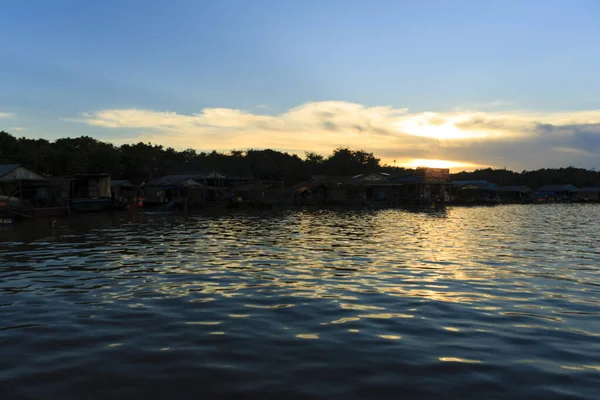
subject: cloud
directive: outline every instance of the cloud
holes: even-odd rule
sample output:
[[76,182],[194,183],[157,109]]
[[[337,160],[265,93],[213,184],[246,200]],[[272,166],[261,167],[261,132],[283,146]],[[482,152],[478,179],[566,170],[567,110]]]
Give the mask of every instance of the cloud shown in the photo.
[[12,127],[6,128],[10,131],[23,131],[27,129],[24,127],[16,126],[18,127]]
[[16,115],[14,113],[2,112],[0,112],[0,118],[12,118]]
[[225,108],[207,108],[196,114],[187,115],[173,112],[138,109],[110,109],[84,113],[80,117],[64,119],[94,126],[120,130],[117,142],[148,141],[178,148],[215,149],[268,148],[281,149],[300,154],[309,151],[328,153],[336,147],[345,146],[372,151],[387,162],[408,165],[420,162],[441,165],[444,160],[454,167],[505,166],[513,168],[535,168],[556,166],[557,162],[592,167],[600,150],[600,110],[566,112],[492,111],[455,110],[451,112],[431,112],[409,113],[408,109],[385,106],[374,107],[340,101],[307,102],[278,115],[263,115],[242,110]]

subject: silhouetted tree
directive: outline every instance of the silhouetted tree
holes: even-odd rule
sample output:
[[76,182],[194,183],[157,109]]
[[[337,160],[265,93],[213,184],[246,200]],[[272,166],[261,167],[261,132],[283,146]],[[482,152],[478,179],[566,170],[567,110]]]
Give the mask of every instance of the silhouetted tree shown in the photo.
[[[55,176],[78,173],[110,173],[114,179],[130,179],[136,182],[147,181],[162,175],[184,173],[198,173],[219,170],[229,175],[254,177],[258,179],[283,180],[289,185],[308,179],[315,174],[342,175],[351,175],[376,172],[386,172],[392,174],[414,174],[413,170],[384,165],[373,154],[363,150],[354,150],[344,147],[336,148],[328,158],[313,152],[306,152],[304,159],[294,154],[268,149],[233,150],[228,153],[214,151],[207,153],[188,149],[181,151],[149,143],[126,144],[119,147],[86,136],[60,139],[53,142],[43,139],[17,138],[1,130],[0,135],[0,163],[19,163],[39,172]],[[463,172],[451,175],[454,180],[485,180],[502,185],[526,185],[534,189],[545,184],[555,183],[582,186],[600,185],[600,172],[571,167],[517,172],[504,169],[482,169],[470,172]]]

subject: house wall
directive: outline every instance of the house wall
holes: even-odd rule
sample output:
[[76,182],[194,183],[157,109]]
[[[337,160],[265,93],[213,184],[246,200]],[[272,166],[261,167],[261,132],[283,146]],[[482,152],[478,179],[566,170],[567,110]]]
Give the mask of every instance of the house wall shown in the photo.
[[111,196],[110,177],[92,177],[88,178],[78,178],[73,181],[73,194],[75,198],[110,198]]

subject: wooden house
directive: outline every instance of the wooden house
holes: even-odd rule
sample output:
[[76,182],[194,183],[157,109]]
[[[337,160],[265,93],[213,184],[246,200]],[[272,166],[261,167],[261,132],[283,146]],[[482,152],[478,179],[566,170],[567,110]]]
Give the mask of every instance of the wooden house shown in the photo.
[[454,181],[452,182],[454,189],[454,201],[460,203],[494,203],[499,202],[499,187],[497,184],[488,182],[484,180],[473,180],[469,181]]
[[169,204],[173,204],[179,208],[190,208],[199,207],[204,205],[225,202],[225,188],[219,187],[208,186],[201,183],[196,179],[202,179],[201,175],[170,175],[159,178],[140,186],[140,193],[143,198],[145,208]]
[[111,198],[113,207],[118,208],[123,208],[132,205],[136,201],[137,193],[136,187],[128,180],[111,180],[110,184],[111,190]]
[[499,197],[505,202],[528,202],[532,200],[534,193],[529,187],[522,185],[518,186],[503,186],[499,188],[498,193]]
[[391,182],[403,185],[398,188],[398,203],[445,203],[451,200],[450,194],[452,185],[449,176],[449,169],[429,168],[419,168],[414,173],[407,175],[402,175],[391,178]]
[[57,178],[57,180],[67,182],[63,189],[63,197],[65,191],[72,210],[76,212],[89,212],[106,210],[112,207],[111,184],[111,178],[109,174],[102,173],[98,174],[78,174]]
[[539,188],[535,191],[535,196],[538,201],[570,201],[574,200],[577,196],[579,192],[578,188],[576,186],[568,184],[557,184],[555,185],[546,185]]
[[35,217],[66,215],[68,211],[68,203],[66,198],[62,196],[61,188],[65,181],[57,182],[45,176],[30,170],[23,166],[18,164],[5,164],[0,166],[0,195],[11,200],[2,202],[6,208],[10,205],[14,213],[24,217],[30,216]]
[[579,189],[577,196],[580,201],[587,202],[596,202],[600,201],[600,187],[585,187]]
[[245,206],[256,207],[270,207],[277,204],[283,204],[287,198],[288,191],[284,190],[283,181],[273,181],[260,180],[235,186],[231,191],[232,196],[230,200],[229,205],[233,207]]

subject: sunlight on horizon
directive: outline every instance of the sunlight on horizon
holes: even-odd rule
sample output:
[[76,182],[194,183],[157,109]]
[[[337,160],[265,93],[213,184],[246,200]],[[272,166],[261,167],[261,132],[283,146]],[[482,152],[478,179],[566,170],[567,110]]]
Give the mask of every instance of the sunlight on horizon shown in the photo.
[[454,161],[437,159],[412,159],[407,162],[403,163],[396,163],[396,165],[409,168],[417,168],[421,167],[436,168],[446,168],[452,170],[470,170],[475,169],[482,166],[476,164],[465,162]]

